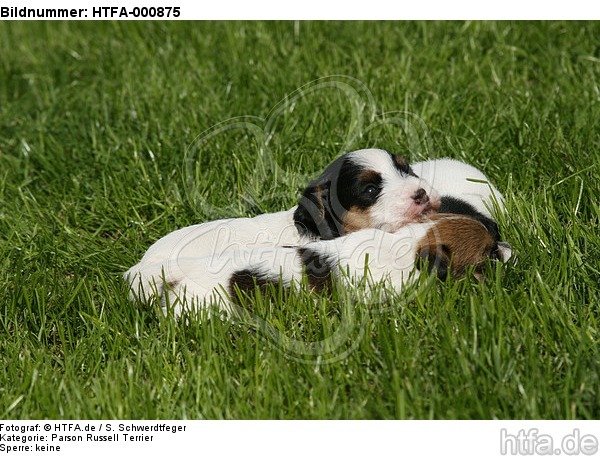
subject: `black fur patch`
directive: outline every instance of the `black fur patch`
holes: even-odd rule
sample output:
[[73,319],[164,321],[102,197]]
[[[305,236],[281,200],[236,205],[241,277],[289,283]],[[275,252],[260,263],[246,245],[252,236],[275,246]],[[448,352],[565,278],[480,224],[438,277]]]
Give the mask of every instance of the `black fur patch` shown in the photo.
[[262,276],[259,271],[251,269],[242,269],[234,272],[230,277],[227,289],[231,298],[236,304],[241,305],[236,286],[242,294],[251,294],[258,287],[263,293],[269,285],[278,286],[278,282],[273,280],[268,279]]
[[[361,166],[349,161],[342,167],[337,183],[336,196],[344,213],[352,207],[360,209],[365,209],[374,205],[377,201],[380,193],[382,189],[383,181],[381,174],[373,170],[366,170]],[[376,189],[372,193],[370,189]]]
[[332,290],[332,271],[333,265],[330,258],[322,256],[317,252],[309,248],[298,247],[298,253],[305,268],[308,280],[309,286],[316,291],[320,292],[326,289]]
[[500,234],[498,226],[496,222],[478,211],[469,203],[463,200],[449,196],[441,196],[441,204],[438,213],[451,213],[465,215],[473,218],[482,223],[495,241],[500,241]]

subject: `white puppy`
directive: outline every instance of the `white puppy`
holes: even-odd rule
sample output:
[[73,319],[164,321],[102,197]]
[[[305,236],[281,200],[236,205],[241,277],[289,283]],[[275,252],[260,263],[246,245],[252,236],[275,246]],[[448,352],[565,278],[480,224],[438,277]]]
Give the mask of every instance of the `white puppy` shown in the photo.
[[300,282],[305,274],[310,288],[317,291],[331,289],[332,281],[341,281],[349,288],[366,277],[367,293],[371,284],[385,282],[399,293],[417,276],[424,265],[436,270],[438,277],[444,279],[449,275],[457,278],[464,276],[471,266],[476,275],[482,275],[487,259],[502,259],[504,253],[496,238],[477,220],[462,215],[436,214],[420,222],[409,224],[392,233],[374,229],[366,229],[330,240],[317,241],[295,247],[276,247],[230,251],[209,257],[200,258],[180,257],[155,268],[153,272],[155,293],[166,310],[168,302],[176,316],[189,309],[202,309],[214,305],[230,314],[234,308],[233,303],[244,305],[243,294],[279,282],[286,287]]
[[146,253],[140,262],[124,274],[131,285],[132,297],[145,299],[154,295],[153,285],[158,281],[163,266],[178,259],[214,257],[230,251],[252,248],[269,248],[287,245],[301,245],[317,239],[332,239],[365,228],[377,228],[385,231],[392,232],[438,208],[440,204],[440,197],[427,182],[417,177],[404,158],[379,149],[366,149],[348,153],[331,163],[320,176],[306,188],[297,206],[287,211],[247,218],[219,220],[192,226],[175,231],[157,241]]

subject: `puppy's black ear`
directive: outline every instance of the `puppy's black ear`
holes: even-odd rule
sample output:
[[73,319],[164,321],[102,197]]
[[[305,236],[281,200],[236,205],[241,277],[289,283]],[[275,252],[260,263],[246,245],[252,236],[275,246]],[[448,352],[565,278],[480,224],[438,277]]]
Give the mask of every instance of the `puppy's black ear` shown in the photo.
[[331,239],[341,236],[331,212],[330,195],[330,182],[319,182],[315,181],[306,188],[298,204],[298,207],[294,213],[294,222],[299,232],[304,235],[319,239]]
[[409,176],[418,177],[414,172],[408,162],[404,157],[399,155],[391,154],[391,156],[394,166],[402,173]]
[[444,245],[424,245],[417,253],[415,265],[418,270],[422,270],[426,265],[428,273],[430,273],[435,269],[437,275],[440,280],[445,281],[450,271],[450,253],[448,247]]

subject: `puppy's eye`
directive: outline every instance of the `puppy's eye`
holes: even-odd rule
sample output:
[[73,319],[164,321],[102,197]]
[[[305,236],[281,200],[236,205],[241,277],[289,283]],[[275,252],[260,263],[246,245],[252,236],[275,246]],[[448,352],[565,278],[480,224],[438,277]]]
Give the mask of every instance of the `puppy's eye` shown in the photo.
[[366,185],[363,191],[363,193],[371,196],[376,196],[381,190],[380,188],[373,184],[369,184],[367,185]]

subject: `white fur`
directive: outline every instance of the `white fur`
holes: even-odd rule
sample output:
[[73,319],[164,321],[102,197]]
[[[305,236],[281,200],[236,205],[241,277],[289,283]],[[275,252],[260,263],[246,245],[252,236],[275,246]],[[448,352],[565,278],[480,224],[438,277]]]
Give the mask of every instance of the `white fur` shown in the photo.
[[[502,195],[481,171],[471,165],[449,158],[417,162],[411,166],[414,172],[425,181],[433,186],[441,196],[451,196],[462,199],[470,204],[482,214],[493,219],[493,209],[497,203],[500,210],[504,212],[504,199]],[[475,182],[471,180],[482,181],[484,182]]]

